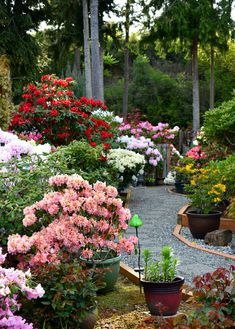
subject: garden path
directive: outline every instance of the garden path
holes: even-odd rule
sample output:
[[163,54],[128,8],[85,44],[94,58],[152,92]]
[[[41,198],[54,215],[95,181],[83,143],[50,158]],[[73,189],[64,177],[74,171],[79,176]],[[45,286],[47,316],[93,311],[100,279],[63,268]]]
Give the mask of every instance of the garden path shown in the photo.
[[[178,267],[178,274],[185,277],[185,283],[191,285],[194,276],[214,271],[217,267],[224,267],[228,268],[234,261],[220,256],[214,255],[189,247],[175,237],[172,233],[177,222],[177,213],[182,206],[188,202],[187,198],[183,195],[169,192],[169,187],[167,186],[145,187],[140,186],[132,188],[129,204],[129,208],[132,214],[138,214],[143,222],[143,226],[139,228],[139,235],[141,250],[148,248],[152,251],[153,255],[158,255],[163,245],[169,245],[173,248],[175,256],[181,261]],[[124,254],[122,261],[133,268],[137,267],[137,256],[133,254],[129,255]],[[126,233],[126,236],[133,235],[135,234],[135,228],[129,227]]]

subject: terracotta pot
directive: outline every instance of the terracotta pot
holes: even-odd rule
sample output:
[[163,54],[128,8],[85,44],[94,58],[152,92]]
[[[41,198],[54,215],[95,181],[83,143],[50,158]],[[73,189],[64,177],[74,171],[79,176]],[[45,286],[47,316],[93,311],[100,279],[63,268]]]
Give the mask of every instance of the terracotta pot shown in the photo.
[[214,211],[208,214],[204,214],[196,213],[198,212],[191,210],[187,210],[186,213],[188,217],[188,225],[191,233],[194,238],[199,239],[204,239],[205,235],[209,232],[219,229],[220,223],[220,218],[223,212],[219,211]]
[[146,302],[151,315],[160,315],[167,316],[176,314],[180,304],[182,296],[181,292],[184,281],[184,277],[176,277],[173,281],[169,282],[153,282],[149,281],[141,280],[141,284],[143,285],[145,297]]

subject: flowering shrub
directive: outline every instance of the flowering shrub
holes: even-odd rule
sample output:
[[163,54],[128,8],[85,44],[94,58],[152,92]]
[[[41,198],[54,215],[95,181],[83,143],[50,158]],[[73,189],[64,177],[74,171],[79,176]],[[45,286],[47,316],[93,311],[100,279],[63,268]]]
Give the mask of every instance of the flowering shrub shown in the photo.
[[189,150],[186,154],[186,156],[194,159],[195,160],[199,160],[207,158],[207,156],[205,152],[203,152],[201,146],[195,146]]
[[[30,270],[24,273],[20,270],[17,270],[13,268],[4,268],[0,266],[0,328],[19,329],[32,329],[34,325],[26,323],[26,320],[20,316],[14,314],[22,307],[18,300],[21,296],[25,296],[29,300],[35,299],[44,295],[44,290],[40,283],[36,286],[32,284],[32,280]],[[2,248],[0,248],[0,264],[4,263],[6,255],[2,255]]]
[[129,150],[133,150],[145,156],[146,164],[148,167],[151,166],[155,167],[157,166],[159,162],[163,160],[162,156],[157,148],[151,140],[150,138],[146,138],[143,136],[137,138],[133,136],[130,137],[126,135],[124,136],[120,136],[117,140],[122,146],[127,148]]
[[114,134],[109,131],[111,127],[106,121],[92,117],[93,110],[102,108],[106,110],[106,106],[100,101],[90,100],[84,97],[77,99],[75,98],[72,90],[75,82],[73,78],[59,79],[54,75],[46,75],[41,77],[41,82],[34,85],[30,83],[25,89],[25,93],[21,96],[24,100],[20,105],[18,113],[13,116],[10,128],[19,132],[26,132],[28,133],[36,131],[42,135],[42,141],[51,143],[55,145],[67,144],[74,139],[87,138],[91,145],[95,147],[97,143],[102,143],[105,149],[109,148],[109,144]]
[[85,258],[90,259],[103,250],[110,250],[117,255],[123,250],[129,253],[133,251],[137,241],[136,237],[122,238],[121,233],[127,229],[130,216],[130,211],[122,206],[122,201],[117,198],[117,189],[102,182],[97,182],[92,186],[80,176],[75,174],[70,176],[66,175],[60,175],[49,178],[49,184],[54,187],[55,191],[46,194],[42,200],[24,209],[24,215],[23,224],[27,227],[35,224],[36,230],[31,236],[20,236],[19,234],[11,235],[8,240],[8,251],[13,254],[29,254],[21,262],[21,266],[29,265],[34,266],[46,263],[59,262],[61,255],[61,251],[66,250],[70,253],[80,254]]
[[214,209],[219,206],[224,199],[225,198],[226,186],[223,181],[219,180],[217,176],[217,171],[206,169],[200,169],[196,170],[191,179],[190,184],[186,184],[186,190],[190,194],[188,196],[191,201],[191,205],[197,208],[198,212],[208,214]]
[[138,138],[142,136],[149,138],[156,143],[166,143],[172,141],[175,137],[179,130],[179,127],[176,126],[172,129],[170,128],[168,123],[158,123],[158,125],[154,126],[149,122],[147,121],[140,122],[142,121],[138,122],[124,123],[119,127],[119,129],[122,133],[127,135],[129,136],[133,135]]
[[127,185],[133,181],[137,181],[137,177],[139,174],[143,174],[144,164],[145,166],[145,160],[144,156],[138,153],[128,150],[122,149],[118,148],[120,149],[110,149],[107,155],[107,160],[108,164],[112,166],[116,169],[118,173],[118,177],[121,182],[120,184],[122,187],[126,187]]
[[13,158],[15,158],[20,159],[22,155],[30,155],[37,154],[39,155],[45,153],[50,153],[51,149],[51,147],[49,144],[37,145],[33,142],[28,142],[20,139],[15,135],[11,133],[3,131],[0,128],[0,162],[4,162],[5,163],[9,161]]

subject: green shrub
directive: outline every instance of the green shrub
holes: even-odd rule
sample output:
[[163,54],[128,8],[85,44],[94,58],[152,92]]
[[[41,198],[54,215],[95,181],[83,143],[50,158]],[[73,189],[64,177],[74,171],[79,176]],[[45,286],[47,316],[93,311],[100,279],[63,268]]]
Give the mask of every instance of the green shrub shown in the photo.
[[0,163],[0,234],[1,244],[6,245],[8,235],[15,233],[24,234],[30,233],[30,228],[23,227],[22,221],[24,216],[23,209],[41,199],[45,193],[49,193],[50,189],[48,182],[49,177],[59,174],[72,174],[76,173],[80,175],[91,183],[95,183],[97,180],[101,181],[105,181],[113,186],[117,186],[117,182],[115,181],[116,173],[112,167],[108,167],[106,161],[102,161],[100,152],[101,147],[95,148],[91,147],[88,142],[79,141],[75,141],[67,146],[59,148],[58,151],[51,154],[46,158],[42,159],[34,155],[33,159],[30,157],[25,157],[20,160],[14,159],[7,163]]
[[204,128],[205,136],[211,143],[217,143],[226,147],[235,149],[235,91],[233,97],[230,101],[224,102],[216,109],[207,111],[205,114]]
[[25,317],[33,322],[38,328],[42,328],[43,323],[46,329],[53,328],[78,328],[79,325],[83,320],[96,306],[96,291],[97,289],[94,283],[92,272],[82,268],[79,262],[75,260],[72,261],[65,258],[65,261],[55,265],[50,264],[39,267],[33,270],[33,274],[41,283],[45,291],[43,298],[39,300],[31,301],[25,305]]

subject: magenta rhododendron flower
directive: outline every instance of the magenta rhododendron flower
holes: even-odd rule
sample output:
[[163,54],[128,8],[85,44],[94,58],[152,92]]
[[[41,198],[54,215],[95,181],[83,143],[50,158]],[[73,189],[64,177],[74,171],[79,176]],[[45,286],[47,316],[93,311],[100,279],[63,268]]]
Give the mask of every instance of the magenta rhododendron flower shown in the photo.
[[[107,249],[111,250],[116,254],[120,254],[122,250],[132,253],[137,242],[136,237],[122,238],[121,235],[127,228],[130,217],[130,210],[123,207],[121,199],[117,198],[118,194],[117,189],[102,182],[97,182],[93,185],[78,175],[59,175],[50,178],[49,183],[56,191],[46,194],[43,199],[24,209],[24,213],[25,217],[23,221],[24,226],[30,226],[36,223],[41,228],[34,232],[32,236],[21,236],[17,234],[9,236],[8,243],[8,251],[13,254],[19,253],[23,254],[27,254],[27,261],[30,266],[34,266],[46,263],[60,262],[61,255],[60,251],[65,251],[81,255],[85,258],[90,259],[98,252]],[[27,265],[26,261],[20,265],[24,266]]]

